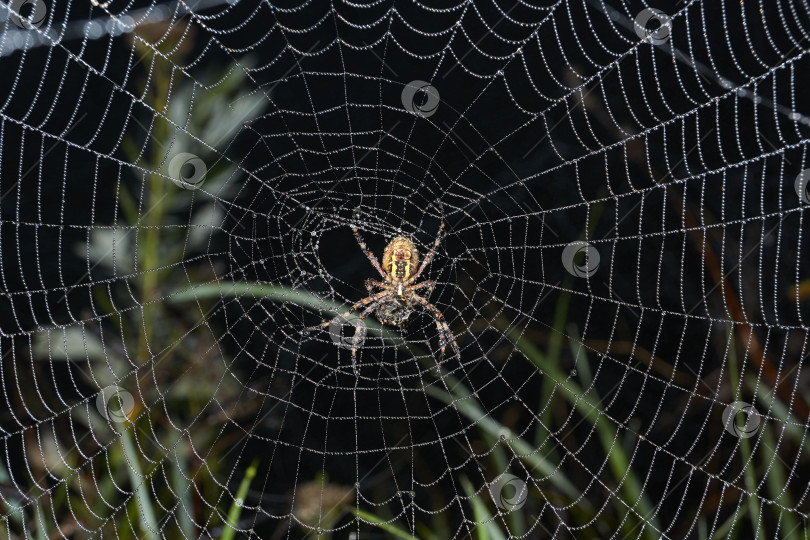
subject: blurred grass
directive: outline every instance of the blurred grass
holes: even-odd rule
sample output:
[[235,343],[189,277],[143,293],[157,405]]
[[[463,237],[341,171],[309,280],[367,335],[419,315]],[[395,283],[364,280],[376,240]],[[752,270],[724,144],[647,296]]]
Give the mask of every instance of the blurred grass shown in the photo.
[[472,507],[475,521],[474,526],[479,540],[505,540],[506,537],[499,527],[489,510],[485,501],[479,495],[471,482],[466,475],[461,474],[459,478],[462,487],[468,498],[469,503]]
[[351,512],[361,521],[374,526],[376,528],[389,534],[391,538],[406,540],[417,540],[417,538],[390,521],[387,521],[369,512],[361,510],[359,508],[351,507]]
[[221,540],[234,540],[238,528],[238,523],[246,496],[251,483],[257,472],[258,466],[260,460],[256,456],[246,470],[230,509],[229,511],[225,528],[221,536]]

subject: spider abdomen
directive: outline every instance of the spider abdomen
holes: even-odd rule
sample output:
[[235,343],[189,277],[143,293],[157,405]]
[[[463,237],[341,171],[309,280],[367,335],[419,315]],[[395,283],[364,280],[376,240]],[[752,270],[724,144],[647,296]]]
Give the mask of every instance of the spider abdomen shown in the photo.
[[409,316],[413,313],[413,309],[409,303],[403,299],[395,296],[385,297],[380,303],[376,310],[376,316],[381,323],[399,327],[404,327]]

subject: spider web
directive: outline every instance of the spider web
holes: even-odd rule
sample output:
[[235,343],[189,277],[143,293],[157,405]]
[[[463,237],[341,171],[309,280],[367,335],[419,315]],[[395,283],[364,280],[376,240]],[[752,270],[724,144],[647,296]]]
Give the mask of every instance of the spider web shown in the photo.
[[[45,2],[43,13],[18,1],[0,11],[0,103],[0,385],[0,516],[2,537],[277,538],[471,537],[807,538],[810,393],[807,389],[807,256],[802,248],[810,125],[806,103],[810,9],[806,1],[683,1],[658,5],[612,0],[429,3],[376,2]],[[352,235],[354,225],[378,259],[391,237],[406,236],[426,255],[443,219],[447,226],[435,257],[419,280],[436,281],[426,298],[443,314],[460,348],[443,353],[435,318],[416,308],[403,330],[340,315],[369,294],[363,280],[380,279]],[[359,347],[354,371],[350,347],[357,327]]]

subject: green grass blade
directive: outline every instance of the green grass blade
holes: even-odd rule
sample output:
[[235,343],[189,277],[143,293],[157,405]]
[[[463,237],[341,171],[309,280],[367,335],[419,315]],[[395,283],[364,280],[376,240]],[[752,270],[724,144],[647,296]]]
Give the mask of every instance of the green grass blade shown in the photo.
[[[564,327],[570,303],[570,288],[573,277],[569,273],[562,286],[564,290],[560,294],[555,307],[555,314],[552,329],[550,333],[546,357],[557,364],[561,364],[561,355],[564,333]],[[548,426],[552,425],[553,395],[556,386],[551,379],[544,377],[541,380],[540,398],[538,406],[541,420],[541,425]],[[535,444],[539,447],[544,441],[545,435],[542,429],[538,429],[535,438]],[[552,455],[555,460],[559,459],[555,450]]]
[[36,540],[46,540],[48,537],[46,533],[47,527],[46,523],[43,516],[47,515],[42,509],[39,499],[37,499],[34,504],[35,526]]
[[494,326],[506,336],[520,352],[540,370],[545,377],[550,377],[561,390],[561,395],[586,419],[593,425],[607,454],[610,468],[624,495],[622,499],[634,513],[633,521],[639,522],[631,530],[643,525],[647,537],[652,539],[661,536],[652,529],[660,530],[656,517],[655,509],[630,466],[630,461],[619,441],[618,428],[602,414],[601,401],[595,391],[586,392],[562,370],[559,363],[552,362],[533,344],[523,337],[523,331],[509,324],[505,317],[499,317],[493,322]]
[[505,536],[491,516],[484,502],[475,494],[475,490],[471,482],[465,475],[461,475],[459,479],[465,492],[469,498],[477,525],[476,528],[479,540],[506,540]]
[[[794,508],[787,481],[787,474],[781,458],[776,451],[776,440],[771,431],[769,423],[765,423],[762,427],[762,450],[767,472],[766,483],[770,498],[786,508]],[[774,517],[779,523],[779,527],[782,532],[782,538],[788,538],[798,530],[799,526],[794,514],[789,511],[785,511],[777,505],[771,505],[774,512]]]
[[128,464],[127,471],[130,477],[130,481],[135,490],[135,498],[137,502],[138,510],[138,514],[141,520],[141,529],[144,537],[150,540],[157,539],[160,533],[150,495],[146,485],[147,481],[147,477],[141,471],[138,454],[134,447],[130,432],[127,427],[123,427],[119,432],[121,444]]
[[739,510],[733,514],[719,527],[717,529],[712,536],[712,540],[732,540],[738,536],[739,532],[739,527],[736,527],[737,523],[744,517],[744,512],[740,512]]
[[178,498],[178,506],[175,510],[180,529],[187,539],[195,536],[191,515],[193,508],[191,497],[191,480],[192,475],[189,469],[189,465],[186,452],[188,448],[182,438],[175,447],[174,453],[176,457],[175,464],[171,467],[172,487]]
[[416,530],[422,540],[442,540],[442,538],[429,529],[427,525],[421,522],[417,522],[416,526]]
[[[4,512],[6,525],[10,531],[12,523],[17,526],[20,530],[23,528],[24,520],[24,513],[21,502],[7,496],[3,498],[6,504],[5,505],[8,511]],[[11,478],[4,466],[2,461],[0,461],[0,484],[6,485],[11,484]]]
[[[739,438],[740,457],[744,468],[743,477],[746,490],[750,493],[756,493],[758,487],[756,477],[755,464],[751,452],[750,441],[746,438]],[[727,330],[729,381],[732,389],[737,389],[741,392],[741,385],[739,379],[739,370],[733,329],[730,324]],[[752,528],[756,533],[758,538],[766,538],[762,524],[761,507],[757,496],[742,495],[747,499],[748,515],[751,521]]]
[[[475,422],[481,430],[491,437],[499,438],[504,431],[504,427],[488,415],[463,384],[453,377],[448,375],[444,377],[449,388],[453,389],[455,397],[447,393],[443,388],[433,385],[426,388],[428,394],[449,404],[454,403],[458,411],[471,420]],[[558,489],[571,499],[578,499],[581,495],[574,485],[568,480],[557,466],[538,452],[536,448],[515,434],[511,432],[506,436],[509,445],[516,457],[526,462],[530,469],[538,472],[547,478]],[[588,503],[583,500],[583,505]]]
[[353,514],[362,521],[375,526],[385,531],[395,537],[405,540],[418,540],[416,537],[395,525],[392,522],[384,520],[372,514],[356,508],[350,507]]
[[224,530],[220,540],[232,540],[235,536],[244,501],[252,481],[256,474],[258,466],[259,459],[255,458],[247,469],[237,491],[236,496],[229,510]]
[[802,450],[810,458],[810,437],[807,431],[797,417],[789,413],[788,408],[785,404],[776,394],[773,389],[761,384],[748,386],[752,388],[756,386],[757,396],[757,400],[764,406],[766,410],[770,409],[772,418],[784,419],[784,424],[785,434],[793,440],[796,446]]
[[[350,306],[333,301],[303,289],[296,289],[281,285],[275,285],[244,282],[218,283],[210,283],[193,285],[171,293],[166,300],[175,303],[181,303],[191,301],[219,300],[223,298],[248,296],[255,298],[262,298],[278,302],[287,302],[316,311],[336,313],[342,313],[348,310]],[[365,326],[370,333],[381,336],[385,339],[392,339],[399,347],[403,344],[399,334],[383,326],[378,322],[369,317],[364,320]]]
[[218,283],[211,283],[196,285],[174,292],[170,296],[169,301],[178,303],[193,300],[217,300],[227,297],[250,296],[257,298],[265,298],[276,301],[288,302],[315,310],[337,312],[346,306],[322,297],[314,293],[301,289],[295,289],[281,285],[275,285],[244,282],[224,282]]

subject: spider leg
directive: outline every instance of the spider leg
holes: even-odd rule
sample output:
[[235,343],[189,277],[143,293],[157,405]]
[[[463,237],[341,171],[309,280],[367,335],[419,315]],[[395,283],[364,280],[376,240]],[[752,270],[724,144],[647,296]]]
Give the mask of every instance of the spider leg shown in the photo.
[[434,289],[435,285],[435,281],[433,280],[426,280],[424,281],[412,286],[410,289],[412,291],[418,290],[418,289],[426,287],[428,288],[429,294]]
[[386,281],[390,281],[390,276],[384,271],[375,255],[368,249],[359,231],[355,225],[351,225],[351,227],[358,243],[366,256],[375,268]]
[[[380,292],[365,298],[354,304],[351,308],[341,315],[341,317],[346,318],[355,310],[370,303],[375,303],[389,291],[382,291]],[[307,332],[328,327],[335,318],[316,326],[305,328],[302,332]]]
[[435,256],[436,250],[440,244],[445,227],[444,219],[442,218],[441,224],[432,248],[430,250],[425,257],[416,273],[410,277],[406,283],[410,285],[418,278]]
[[[352,347],[351,351],[352,359],[352,365],[355,375],[358,375],[356,356],[357,349],[361,341],[360,326],[359,324],[355,326],[355,332],[352,338]],[[379,305],[379,301],[375,301],[363,310],[359,319],[361,321],[374,311]]]
[[[416,294],[412,294],[413,299],[433,314],[439,332],[442,358],[444,355],[447,344],[452,344],[456,356],[460,356],[458,345],[449,327],[445,321],[443,314],[433,305],[424,298]],[[437,364],[437,372],[439,369],[439,364]]]
[[386,287],[386,284],[382,282],[370,279],[366,279],[365,282],[365,286],[370,293],[371,293],[374,286],[382,288]]

